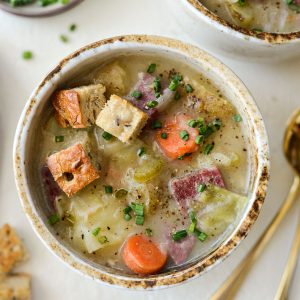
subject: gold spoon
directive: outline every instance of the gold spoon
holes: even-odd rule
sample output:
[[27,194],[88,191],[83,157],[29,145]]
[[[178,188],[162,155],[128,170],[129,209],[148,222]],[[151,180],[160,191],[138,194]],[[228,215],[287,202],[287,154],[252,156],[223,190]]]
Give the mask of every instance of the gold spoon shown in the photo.
[[300,137],[295,130],[300,119],[300,110],[298,110],[291,118],[288,122],[284,138],[284,152],[287,159],[295,172],[294,180],[288,195],[279,210],[261,236],[255,244],[250,250],[248,255],[242,261],[211,298],[213,300],[233,299],[247,273],[250,269],[273,235],[277,230],[278,227],[292,206],[296,199],[300,189],[300,160],[299,153]]
[[[291,283],[292,277],[294,273],[297,261],[298,254],[300,249],[300,217],[298,223],[296,230],[293,242],[287,263],[276,294],[275,300],[282,300],[287,299],[288,295],[289,288]],[[290,163],[295,170],[299,177],[300,171],[300,111],[293,116],[292,123],[286,134],[287,135],[285,139],[288,142],[284,144],[284,149],[287,157]]]

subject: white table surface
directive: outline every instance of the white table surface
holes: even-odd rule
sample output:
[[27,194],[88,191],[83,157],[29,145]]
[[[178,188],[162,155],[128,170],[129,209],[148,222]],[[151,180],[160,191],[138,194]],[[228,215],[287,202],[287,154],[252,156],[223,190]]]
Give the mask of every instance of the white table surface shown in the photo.
[[[33,89],[51,68],[66,55],[85,44],[114,35],[137,33],[155,34],[168,36],[194,43],[188,32],[188,28],[180,28],[170,14],[166,0],[86,0],[80,5],[66,13],[55,17],[39,19],[20,18],[0,11],[0,188],[0,225],[7,221],[17,228],[30,251],[31,259],[19,268],[32,274],[33,280],[33,300],[122,299],[138,300],[143,299],[167,300],[172,299],[208,299],[248,251],[278,209],[289,189],[292,179],[292,173],[283,156],[281,143],[286,119],[294,109],[300,106],[300,59],[278,64],[256,64],[220,58],[237,73],[250,89],[260,108],[265,119],[270,138],[272,173],[268,196],[258,220],[249,235],[229,258],[202,277],[177,287],[153,292],[138,292],[122,290],[97,283],[73,271],[54,256],[44,247],[31,228],[21,208],[15,187],[12,163],[12,149],[14,133],[19,116],[28,97]],[[253,267],[236,299],[247,300],[273,299],[277,287],[286,261],[293,234],[300,211],[298,204],[291,212],[266,250]],[[300,263],[293,283],[290,299],[300,299]],[[28,49],[34,51],[34,60],[24,61],[21,57],[22,51]],[[75,33],[68,33],[68,26],[74,22],[79,26]],[[71,40],[65,44],[60,41],[59,34],[68,34]]]

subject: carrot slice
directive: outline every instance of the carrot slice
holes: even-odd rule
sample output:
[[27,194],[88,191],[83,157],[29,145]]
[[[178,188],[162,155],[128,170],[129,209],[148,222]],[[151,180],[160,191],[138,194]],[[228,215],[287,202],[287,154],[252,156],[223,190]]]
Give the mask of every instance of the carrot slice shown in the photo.
[[122,255],[125,263],[133,272],[137,274],[146,275],[155,273],[161,269],[165,264],[167,259],[167,255],[161,251],[157,245],[150,239],[143,235],[135,235],[130,237],[129,237],[124,247]]
[[[175,119],[169,120],[164,124],[163,128],[158,131],[156,138],[159,144],[161,149],[165,154],[168,157],[172,159],[176,159],[190,153],[194,152],[198,150],[198,146],[195,142],[196,138],[199,134],[198,130],[189,126],[188,125],[188,121],[194,118],[189,116],[181,114],[176,116]],[[187,131],[189,135],[188,141],[183,140],[180,136],[180,132],[184,130]],[[167,138],[162,138],[160,134],[165,133],[167,134]]]

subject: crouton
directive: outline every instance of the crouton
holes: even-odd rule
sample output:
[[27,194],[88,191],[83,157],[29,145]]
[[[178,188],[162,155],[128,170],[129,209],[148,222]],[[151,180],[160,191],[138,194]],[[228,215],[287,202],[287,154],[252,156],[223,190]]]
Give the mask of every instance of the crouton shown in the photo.
[[125,86],[126,78],[126,73],[124,69],[120,66],[118,62],[114,62],[107,65],[100,69],[100,71],[96,74],[96,78],[95,82],[103,84],[106,88],[106,94],[108,97],[113,94],[116,94],[120,96],[125,94],[126,90],[126,84]]
[[137,136],[146,123],[148,119],[147,114],[131,104],[131,103],[113,94],[103,109],[98,116],[95,124],[119,139],[123,142],[127,142]]
[[96,179],[99,178],[100,174],[93,165],[91,161],[87,155],[84,149],[82,144],[77,144],[54,154],[48,157],[47,161],[47,165],[54,179],[58,184],[63,191],[70,197]]
[[53,107],[55,108],[55,116],[57,121],[60,126],[64,128],[68,127],[79,128],[85,128],[89,126],[94,125],[96,117],[105,104],[106,100],[104,95],[106,88],[101,84],[94,85],[84,86],[80,87],[66,90],[62,90],[55,93],[52,100]]
[[14,266],[18,263],[26,259],[27,254],[23,245],[19,237],[14,229],[10,225],[6,224],[0,229],[0,276],[11,271]]
[[30,289],[31,282],[31,278],[28,274],[22,273],[18,273],[20,274],[13,274],[5,277],[0,283],[0,299],[3,300],[30,300],[31,296],[31,287]]

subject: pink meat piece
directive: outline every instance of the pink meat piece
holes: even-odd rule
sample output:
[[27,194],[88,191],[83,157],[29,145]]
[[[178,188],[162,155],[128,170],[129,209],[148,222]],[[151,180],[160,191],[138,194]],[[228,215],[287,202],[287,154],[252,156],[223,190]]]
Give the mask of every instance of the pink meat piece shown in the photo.
[[55,209],[55,198],[60,195],[61,195],[62,192],[58,185],[55,181],[48,167],[47,166],[43,166],[41,169],[41,177],[45,193],[49,204],[52,209]]
[[188,209],[190,202],[195,199],[198,193],[197,188],[200,184],[210,184],[215,185],[221,187],[225,187],[225,185],[220,172],[217,167],[213,167],[208,169],[201,169],[180,178],[175,178],[170,181],[170,191],[173,196],[177,202],[182,211],[186,213]]
[[185,262],[191,252],[196,240],[195,236],[191,235],[189,235],[181,240],[176,242],[173,240],[170,234],[168,234],[167,239],[167,249],[168,253],[176,265],[183,264],[181,263]]

